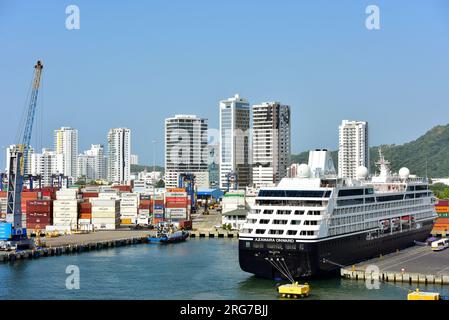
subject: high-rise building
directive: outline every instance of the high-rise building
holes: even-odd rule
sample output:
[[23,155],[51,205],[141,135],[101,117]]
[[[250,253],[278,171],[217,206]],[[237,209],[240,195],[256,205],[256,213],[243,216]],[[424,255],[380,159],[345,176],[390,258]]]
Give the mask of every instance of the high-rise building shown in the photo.
[[[6,148],[6,165],[5,172],[9,172],[9,164],[11,155],[11,151],[15,148],[18,148],[18,145],[11,145]],[[31,173],[31,161],[32,163],[31,157],[34,152],[34,149],[30,146],[29,145],[28,156],[27,167],[25,168],[24,173],[25,175]]]
[[133,165],[137,165],[139,164],[138,155],[134,154],[131,154],[130,157],[130,164]]
[[96,145],[91,145],[91,149],[86,151],[78,156],[78,178],[84,177],[88,181],[92,180],[107,179],[106,170],[107,164],[103,145],[98,144]]
[[356,171],[359,166],[364,166],[369,169],[369,155],[368,132],[368,123],[363,121],[355,121],[343,120],[341,125],[339,127],[339,142],[338,165],[338,175],[342,178],[356,178]]
[[120,183],[125,184],[129,182],[130,178],[130,166],[131,144],[131,133],[130,129],[124,128],[115,128],[109,130],[108,137],[108,166],[107,170],[108,174],[108,181],[115,183]]
[[61,153],[57,153],[49,149],[44,148],[41,153],[33,153],[31,157],[31,173],[34,175],[41,175],[41,182],[42,186],[51,186],[52,175],[56,175],[63,174],[64,168],[64,155]]
[[54,131],[54,151],[58,154],[63,154],[63,174],[68,177],[77,178],[77,167],[78,145],[78,130],[68,127],[62,127]]
[[201,118],[194,115],[175,115],[175,117],[165,119],[165,183],[166,187],[178,187],[179,174],[195,174],[195,183],[198,188],[208,188],[209,184],[207,136],[207,119]]
[[259,105],[253,105],[252,110],[253,129],[252,150],[252,183],[257,188],[265,186],[275,186],[287,173],[287,168],[290,162],[291,142],[290,107],[277,102],[265,102]]
[[238,187],[243,189],[251,185],[251,180],[250,125],[250,109],[248,101],[237,94],[234,97],[220,101],[220,137],[221,141],[220,146],[220,189],[227,189],[228,185],[228,178],[230,173],[236,173]]

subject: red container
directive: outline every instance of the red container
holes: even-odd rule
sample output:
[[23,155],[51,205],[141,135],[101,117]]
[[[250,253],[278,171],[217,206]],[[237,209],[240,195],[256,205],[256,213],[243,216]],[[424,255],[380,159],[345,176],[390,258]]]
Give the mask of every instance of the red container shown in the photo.
[[7,198],[7,191],[0,191],[0,198]]
[[90,198],[94,198],[98,197],[98,193],[96,192],[86,192],[82,194],[82,197],[86,199]]
[[188,198],[186,197],[166,197],[165,200],[167,202],[187,202],[188,200]]
[[438,200],[437,205],[440,206],[449,206],[449,200]]
[[169,202],[171,203],[166,203],[165,208],[187,208],[187,203],[175,202]]
[[179,226],[181,229],[190,230],[192,229],[192,220],[182,220],[179,222]]
[[449,224],[449,218],[437,218],[436,220],[436,224]]
[[45,230],[46,226],[50,225],[52,224],[44,223],[28,223],[27,221],[27,229],[30,230]]
[[118,185],[116,186],[112,186],[112,188],[116,189],[123,192],[130,192],[132,191],[132,187],[127,185]]

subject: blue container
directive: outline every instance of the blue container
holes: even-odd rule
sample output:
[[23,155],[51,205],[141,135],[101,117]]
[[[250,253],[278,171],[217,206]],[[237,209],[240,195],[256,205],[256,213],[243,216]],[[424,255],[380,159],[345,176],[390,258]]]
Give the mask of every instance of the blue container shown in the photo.
[[164,205],[156,205],[155,203],[154,208],[154,209],[163,210],[164,209]]
[[0,240],[7,240],[11,239],[13,230],[12,229],[12,224],[10,223],[0,223]]
[[154,214],[154,218],[161,219],[159,218],[163,218],[163,214]]

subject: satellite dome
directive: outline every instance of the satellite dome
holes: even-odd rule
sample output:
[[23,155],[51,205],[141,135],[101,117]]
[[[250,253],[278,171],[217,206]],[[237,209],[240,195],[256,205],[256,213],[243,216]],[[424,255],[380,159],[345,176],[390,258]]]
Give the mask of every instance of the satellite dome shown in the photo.
[[399,175],[401,179],[407,179],[410,175],[410,170],[408,168],[404,167],[399,170]]
[[359,166],[356,170],[356,177],[359,179],[363,179],[367,178],[368,174],[368,169],[364,166]]
[[298,168],[298,177],[303,178],[309,178],[311,176],[311,172],[310,167],[306,164],[300,164]]

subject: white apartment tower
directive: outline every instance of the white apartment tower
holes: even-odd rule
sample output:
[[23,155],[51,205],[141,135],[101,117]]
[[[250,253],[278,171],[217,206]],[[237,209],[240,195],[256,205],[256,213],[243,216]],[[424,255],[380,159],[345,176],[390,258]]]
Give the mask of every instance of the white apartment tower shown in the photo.
[[363,121],[355,121],[343,120],[341,125],[339,127],[339,142],[338,165],[338,175],[342,178],[356,178],[356,171],[359,166],[364,166],[369,169],[369,156],[368,123]]
[[33,153],[31,156],[31,171],[32,175],[40,175],[41,179],[42,187],[51,186],[52,175],[56,175],[63,174],[64,168],[64,155],[61,153],[57,153],[49,149],[44,148],[41,153]]
[[201,118],[194,115],[175,115],[175,117],[165,119],[165,183],[166,187],[177,187],[178,183],[179,175],[183,173],[195,175],[195,185],[199,188],[209,188],[208,158],[207,135],[208,126],[207,119]]
[[91,145],[91,149],[86,151],[78,156],[78,178],[85,177],[87,181],[96,180],[104,180],[107,178],[106,173],[107,164],[103,145],[99,144],[95,145]]
[[124,184],[128,183],[130,179],[130,166],[131,144],[131,133],[130,129],[124,128],[114,128],[109,130],[108,137],[108,166],[107,170],[108,174],[108,179],[110,182]]
[[58,154],[63,154],[63,174],[68,177],[77,178],[77,167],[78,145],[78,130],[68,127],[61,127],[60,129],[54,130],[54,151]]
[[226,100],[222,100],[219,105],[220,111],[220,138],[221,140],[219,153],[220,157],[220,189],[227,189],[228,185],[228,175],[232,172],[236,174],[239,188],[244,188],[251,185],[250,132],[250,107],[248,101],[237,94],[235,96]]
[[253,164],[252,171],[252,183],[256,188],[274,186],[287,175],[287,168],[290,162],[291,142],[290,107],[277,102],[265,102],[259,105],[253,105],[252,110],[253,129],[252,154],[252,160]]
[[139,164],[139,160],[138,155],[134,154],[131,154],[130,157],[130,164],[133,165],[137,165]]

